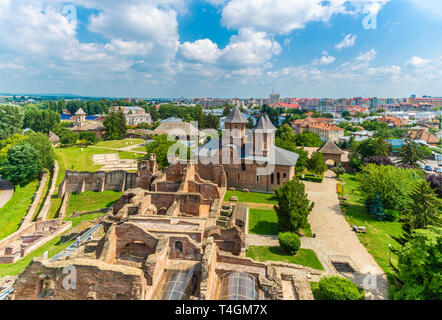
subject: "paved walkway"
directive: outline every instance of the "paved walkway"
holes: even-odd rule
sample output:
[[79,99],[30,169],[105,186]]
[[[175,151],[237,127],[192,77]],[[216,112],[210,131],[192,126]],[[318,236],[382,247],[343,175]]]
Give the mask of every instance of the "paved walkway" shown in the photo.
[[137,151],[135,151],[131,150],[140,147],[142,147],[146,145],[146,143],[140,143],[142,144],[130,145],[120,148],[104,147],[90,146],[87,148],[100,149],[111,150],[125,152],[129,152],[141,154],[147,154],[147,152]]
[[12,197],[14,193],[14,187],[9,181],[0,179],[0,208],[2,208]]
[[[387,299],[388,283],[383,271],[361,243],[342,214],[340,210],[339,202],[336,190],[336,181],[334,172],[328,171],[325,175],[323,183],[304,182],[309,199],[315,203],[314,209],[308,218],[311,227],[312,233],[316,235],[316,238],[304,237],[301,238],[301,247],[315,251],[327,274],[332,275],[338,274],[337,273],[330,261],[343,262],[347,262],[357,270],[354,276],[346,275],[360,286],[362,286],[367,274],[373,274],[376,282],[376,289],[366,290],[367,294],[367,299]],[[255,246],[279,246],[279,244],[277,236],[265,235],[247,234],[247,244]]]
[[317,237],[313,238],[303,237],[301,240],[303,248],[308,248],[314,250],[327,272],[334,272],[330,260],[336,260],[337,257],[349,260],[356,265],[357,269],[364,274],[371,273],[375,274],[379,276],[379,292],[372,292],[374,296],[371,298],[382,299],[386,299],[386,290],[388,284],[383,271],[361,243],[341,212],[338,198],[336,190],[336,181],[334,172],[328,171],[325,175],[323,183],[304,182],[306,186],[306,191],[310,200],[315,202],[314,209],[308,218],[312,232]]

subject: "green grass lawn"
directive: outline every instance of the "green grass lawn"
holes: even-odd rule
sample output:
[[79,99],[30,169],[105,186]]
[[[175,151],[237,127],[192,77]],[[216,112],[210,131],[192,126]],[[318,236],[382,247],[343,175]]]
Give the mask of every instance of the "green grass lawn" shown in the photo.
[[316,253],[312,250],[308,249],[301,249],[294,255],[287,254],[281,247],[255,246],[249,246],[247,253],[247,257],[249,257],[257,261],[264,261],[268,260],[275,261],[280,261],[284,262],[297,264],[309,267],[320,270],[325,270],[317,257]]
[[[249,233],[253,234],[272,235],[278,235],[278,220],[276,212],[273,210],[253,209],[249,209]],[[309,224],[306,228],[302,229],[304,235],[308,237],[312,237],[312,233]]]
[[272,196],[272,194],[259,193],[249,192],[250,193],[239,191],[227,191],[224,200],[228,202],[232,196],[237,196],[239,202],[246,202],[261,203],[272,204],[276,204],[276,201],[270,200]]
[[76,211],[78,212],[83,211],[89,211],[98,210],[103,208],[107,208],[111,206],[121,197],[123,193],[119,192],[109,191],[105,191],[101,193],[91,192],[85,192],[81,194],[71,194],[66,214],[67,219]]
[[51,204],[48,215],[47,219],[50,220],[55,218],[58,217],[58,212],[60,208],[62,203],[62,199],[57,197],[58,196],[53,196],[51,199]]
[[32,203],[33,199],[33,194],[37,191],[38,185],[38,180],[35,180],[23,186],[16,186],[14,195],[4,207],[0,209],[0,239],[2,239],[17,231],[17,230],[21,223],[22,219],[27,213],[29,207]]
[[249,233],[253,234],[272,235],[277,235],[278,231],[278,221],[276,213],[274,210],[250,209],[249,210]]
[[[397,246],[397,242],[391,237],[393,236],[398,237],[401,233],[401,224],[398,222],[378,221],[369,214],[367,213],[363,203],[362,195],[358,190],[358,183],[356,180],[354,175],[348,174],[343,174],[342,178],[344,182],[343,190],[348,199],[350,205],[347,209],[345,216],[350,225],[365,226],[367,230],[367,233],[358,235],[360,242],[366,247],[368,251],[374,258],[383,270],[387,273],[391,272],[391,268],[389,266],[389,249],[388,245],[392,244],[393,247]],[[397,258],[392,252],[391,254],[392,262],[396,265]]]
[[42,195],[39,201],[39,203],[36,211],[32,220],[33,221],[35,222],[41,210],[42,209],[49,191],[50,186],[52,182],[52,174],[49,172],[47,172],[47,177],[45,185],[43,189]]
[[118,140],[102,141],[92,146],[103,148],[113,148],[118,149],[134,145],[140,144],[145,142],[145,140],[141,139],[126,139],[122,140]]
[[107,149],[85,148],[81,152],[81,147],[72,147],[70,148],[59,148],[55,149],[57,157],[58,162],[60,167],[59,176],[57,180],[57,185],[60,184],[64,177],[65,170],[80,171],[85,171],[94,172],[99,170],[102,166],[100,165],[95,165],[92,159],[93,155],[100,154],[110,154],[117,153],[121,159],[139,159],[145,156],[142,154],[137,154],[136,157],[134,152],[122,152],[114,150]]
[[131,149],[131,151],[142,152],[146,152],[146,148],[144,145],[143,147],[139,147]]

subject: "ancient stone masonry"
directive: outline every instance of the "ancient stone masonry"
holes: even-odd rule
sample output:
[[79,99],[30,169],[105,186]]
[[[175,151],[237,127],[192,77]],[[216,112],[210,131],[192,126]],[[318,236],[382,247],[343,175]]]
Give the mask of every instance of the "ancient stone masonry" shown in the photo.
[[14,263],[27,255],[34,250],[38,248],[58,235],[71,228],[73,222],[69,221],[64,222],[60,219],[53,219],[55,220],[42,221],[38,221],[30,224],[4,239],[0,241],[0,264],[5,264]]
[[136,183],[137,174],[123,171],[101,172],[89,173],[91,172],[80,172],[66,171],[64,179],[59,188],[59,197],[63,197],[66,192],[73,193],[82,193],[86,191],[100,192],[107,191],[113,191],[122,192],[134,187]]
[[[203,299],[284,299],[283,277],[288,279],[291,270],[307,274],[310,270],[302,271],[303,267],[295,265],[295,269],[286,266],[284,271],[270,262],[256,262],[245,257],[246,240],[245,233],[248,216],[246,208],[237,208],[233,205],[223,208],[222,203],[227,187],[226,175],[222,166],[201,166],[190,163],[177,163],[161,172],[157,171],[155,158],[141,162],[135,178],[130,177],[131,186],[101,219],[102,231],[95,233],[71,255],[58,260],[35,258],[14,285],[13,299],[113,299],[117,300],[132,299]],[[80,184],[92,186],[95,182],[84,175],[68,175],[65,181],[66,192],[74,192]],[[63,269],[68,266],[75,267],[77,278],[77,290],[67,290],[63,285],[64,278]],[[298,277],[299,285],[292,288],[309,288],[307,277]],[[222,211],[229,211],[225,226],[217,225]],[[307,298],[312,296],[311,291],[303,294],[292,294],[292,296]]]

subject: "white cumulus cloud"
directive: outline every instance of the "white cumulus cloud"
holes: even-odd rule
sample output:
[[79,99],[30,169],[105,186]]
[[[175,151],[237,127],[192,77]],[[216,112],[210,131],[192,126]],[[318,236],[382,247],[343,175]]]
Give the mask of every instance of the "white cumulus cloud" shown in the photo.
[[335,45],[335,48],[338,50],[345,48],[353,47],[355,44],[357,37],[356,35],[348,34],[347,34],[341,42]]

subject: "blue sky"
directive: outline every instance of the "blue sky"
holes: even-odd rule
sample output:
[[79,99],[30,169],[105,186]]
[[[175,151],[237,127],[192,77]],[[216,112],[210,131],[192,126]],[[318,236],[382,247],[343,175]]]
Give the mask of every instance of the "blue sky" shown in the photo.
[[[69,2],[58,0],[0,0],[0,92],[31,93],[67,93],[97,96],[142,97],[266,97],[273,87],[285,97],[347,97],[358,96],[405,97],[411,94],[442,96],[442,0],[436,0],[150,0],[105,1],[95,0],[78,0]],[[368,15],[376,17],[376,29],[365,29],[362,22]],[[68,15],[62,10],[68,6],[75,7],[75,14]]]

